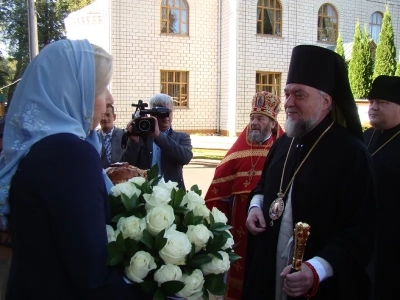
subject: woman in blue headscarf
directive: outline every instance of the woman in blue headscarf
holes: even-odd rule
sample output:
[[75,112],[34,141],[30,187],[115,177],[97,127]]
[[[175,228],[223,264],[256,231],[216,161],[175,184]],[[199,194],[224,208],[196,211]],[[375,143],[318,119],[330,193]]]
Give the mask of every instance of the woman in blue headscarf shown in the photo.
[[107,237],[105,225],[109,218],[109,208],[106,184],[98,151],[99,145],[95,129],[106,110],[106,104],[113,102],[107,87],[111,79],[113,67],[112,57],[100,47],[92,45],[86,40],[79,41],[63,40],[51,44],[44,48],[27,68],[14,94],[7,116],[4,135],[4,148],[0,158],[0,216],[4,229],[7,213],[12,239],[13,255],[6,299],[143,299],[140,293],[124,281],[122,274],[106,265],[107,251]]

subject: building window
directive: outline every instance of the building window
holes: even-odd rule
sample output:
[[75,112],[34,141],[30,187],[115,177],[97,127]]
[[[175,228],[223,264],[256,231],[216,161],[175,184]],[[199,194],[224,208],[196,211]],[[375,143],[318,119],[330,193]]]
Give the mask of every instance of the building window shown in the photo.
[[369,23],[369,32],[370,36],[374,41],[377,44],[379,41],[379,36],[382,24],[383,14],[380,12],[375,12],[370,16]]
[[257,34],[266,34],[270,35],[281,36],[282,24],[282,19],[281,21],[282,14],[281,3],[277,0],[258,0],[257,9]]
[[281,90],[281,73],[263,72],[256,72],[256,92],[267,91],[272,93],[276,95],[276,96],[280,96]]
[[175,108],[176,107],[188,107],[188,82],[189,72],[185,71],[170,71],[162,70],[160,74],[161,93],[167,94],[173,98]]
[[188,3],[184,0],[162,0],[161,5],[161,33],[177,34],[188,35]]
[[329,4],[323,4],[320,8],[318,14],[318,41],[326,42],[331,43],[336,43],[338,35],[338,14],[336,10],[333,5]]

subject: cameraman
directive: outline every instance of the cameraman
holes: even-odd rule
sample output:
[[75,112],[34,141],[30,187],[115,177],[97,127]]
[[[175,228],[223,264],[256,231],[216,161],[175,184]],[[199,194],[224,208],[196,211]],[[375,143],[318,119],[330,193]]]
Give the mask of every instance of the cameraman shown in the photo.
[[[152,117],[156,120],[154,133],[144,136],[136,136],[130,135],[126,149],[122,155],[121,162],[126,162],[141,169],[148,169],[153,165],[158,164],[159,170],[159,174],[163,175],[166,182],[170,180],[178,183],[178,187],[185,189],[183,177],[183,166],[189,163],[193,156],[190,136],[186,133],[177,132],[172,129],[171,125],[173,117],[173,101],[171,97],[166,94],[155,94],[149,101],[150,108],[159,107],[165,107],[170,109],[169,116],[162,117],[157,115]],[[127,126],[127,131],[132,131],[133,120]]]

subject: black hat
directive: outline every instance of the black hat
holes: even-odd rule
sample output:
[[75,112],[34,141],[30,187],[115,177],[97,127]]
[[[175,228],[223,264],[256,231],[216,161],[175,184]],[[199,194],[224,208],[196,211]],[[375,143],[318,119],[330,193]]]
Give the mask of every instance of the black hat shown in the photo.
[[400,77],[395,76],[379,75],[373,82],[372,87],[368,95],[367,99],[377,99],[384,100],[396,103],[396,104],[400,104],[400,93],[398,90],[400,86]]
[[347,69],[344,61],[342,57],[333,51],[319,46],[307,45],[300,45],[293,48],[289,69],[287,80],[287,84],[294,83],[306,85],[317,89],[329,94],[332,98],[334,106],[332,111],[332,115],[335,121],[346,128],[359,139],[363,140],[362,129],[357,108],[350,86],[348,78]]

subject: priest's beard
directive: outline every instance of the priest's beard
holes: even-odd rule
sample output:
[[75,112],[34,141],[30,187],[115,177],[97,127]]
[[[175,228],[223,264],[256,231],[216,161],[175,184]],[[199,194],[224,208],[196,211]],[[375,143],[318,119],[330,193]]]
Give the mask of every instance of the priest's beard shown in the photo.
[[284,126],[286,135],[291,138],[296,137],[301,137],[303,136],[316,125],[322,113],[322,102],[321,100],[316,108],[313,115],[308,119],[306,120],[302,118],[302,116],[300,112],[298,112],[299,116],[299,120],[298,121],[294,121],[288,118],[286,121]]
[[[256,131],[251,128],[250,132],[249,130],[248,138],[249,142],[253,143],[257,143],[260,144],[264,142],[270,134],[271,132],[271,125],[269,122],[264,129],[258,130]],[[259,127],[256,129],[260,129]]]

